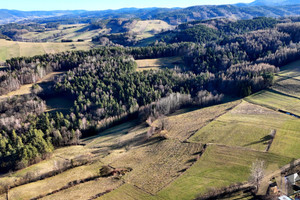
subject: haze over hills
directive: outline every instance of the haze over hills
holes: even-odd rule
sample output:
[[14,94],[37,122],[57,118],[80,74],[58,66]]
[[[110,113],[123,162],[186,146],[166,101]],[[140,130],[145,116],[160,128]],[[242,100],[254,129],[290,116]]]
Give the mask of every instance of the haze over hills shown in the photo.
[[[223,17],[231,17],[239,19],[247,19],[255,17],[264,16],[272,17],[293,16],[300,14],[300,3],[296,0],[257,0],[248,4],[225,5],[207,6],[203,5],[184,8],[158,8],[154,7],[150,8],[126,8],[115,10],[88,11],[82,10],[72,10],[50,11],[26,11],[10,10],[4,9],[0,10],[0,24],[2,24],[21,21],[30,19],[31,20],[37,19],[37,20],[42,22],[46,18],[46,22],[64,19],[74,19],[99,18],[107,19],[110,18],[139,18],[144,20],[151,19],[160,19],[172,24],[178,24],[189,21]],[[288,5],[296,5],[292,7]]]
[[14,22],[30,18],[30,19],[37,18],[46,18],[50,17],[67,15],[74,14],[79,14],[87,11],[82,10],[78,10],[70,11],[66,10],[48,11],[22,11],[16,10],[0,9],[0,22],[1,24],[5,23]]
[[297,0],[257,0],[247,5],[254,6],[276,6],[289,5],[293,5],[300,4],[300,2]]

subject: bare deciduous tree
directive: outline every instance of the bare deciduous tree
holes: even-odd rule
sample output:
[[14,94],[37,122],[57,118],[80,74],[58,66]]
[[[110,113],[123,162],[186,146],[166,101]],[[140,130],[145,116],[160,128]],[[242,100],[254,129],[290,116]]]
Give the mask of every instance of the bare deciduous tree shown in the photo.
[[256,161],[252,163],[250,179],[250,182],[254,184],[255,185],[257,190],[258,190],[258,188],[265,174],[264,170],[265,168],[265,162],[262,160],[256,160]]
[[6,200],[10,199],[9,198],[10,183],[6,182],[0,182],[0,187],[6,194]]

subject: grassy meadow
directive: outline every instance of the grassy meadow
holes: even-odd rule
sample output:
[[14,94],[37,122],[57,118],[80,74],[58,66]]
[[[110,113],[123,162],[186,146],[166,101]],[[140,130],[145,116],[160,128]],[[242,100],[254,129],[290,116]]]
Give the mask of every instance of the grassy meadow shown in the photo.
[[282,110],[293,114],[300,115],[300,100],[299,98],[284,94],[285,93],[275,91],[275,90],[270,89],[268,90],[264,90],[245,98],[245,100],[251,103],[257,104],[260,105],[276,110]]
[[181,176],[157,194],[160,197],[164,199],[176,199],[180,200],[189,199],[194,199],[199,194],[203,194],[211,189],[224,187],[236,183],[247,181],[249,177],[251,164],[257,159],[264,159],[267,163],[267,167],[272,164],[275,163],[281,166],[291,161],[289,158],[268,153],[258,152],[236,147],[231,147],[211,145],[206,150],[203,156],[188,170]]
[[84,42],[62,43],[39,43],[23,42],[9,41],[2,39],[0,39],[0,61],[4,61],[13,57],[31,56],[38,55],[53,53],[57,53],[66,51],[77,50],[88,50],[94,47],[94,44],[90,42]]
[[173,68],[177,65],[182,65],[183,63],[182,59],[179,57],[164,57],[166,58],[148,59],[143,59],[135,60],[138,66],[137,71],[150,70],[157,70],[163,68]]
[[237,106],[233,109],[225,114],[219,117],[209,124],[201,129],[192,136],[189,140],[191,142],[198,142],[211,143],[222,144],[230,146],[237,146],[254,149],[255,150],[264,151],[266,148],[270,139],[272,139],[269,136],[272,131],[276,131],[283,128],[285,123],[293,119],[293,117],[256,105],[254,105],[244,101],[244,102]]

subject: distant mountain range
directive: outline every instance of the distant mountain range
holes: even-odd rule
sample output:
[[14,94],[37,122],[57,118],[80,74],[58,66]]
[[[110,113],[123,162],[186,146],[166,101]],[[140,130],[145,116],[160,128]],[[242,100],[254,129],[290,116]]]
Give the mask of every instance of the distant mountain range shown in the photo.
[[300,4],[299,0],[257,0],[253,2],[247,5],[251,6],[278,6],[289,5],[293,5]]
[[86,19],[95,18],[105,19],[114,18],[139,18],[144,20],[147,19],[160,19],[172,24],[177,24],[190,21],[222,17],[228,17],[240,19],[247,19],[262,16],[278,17],[285,16],[293,16],[300,15],[300,4],[299,0],[257,0],[248,4],[225,5],[211,6],[196,6],[185,8],[146,8],[142,9],[134,8],[125,8],[117,10],[89,11],[80,10],[52,11],[29,11],[7,10],[4,9],[0,10],[0,24],[25,20],[30,21],[34,20],[40,22],[62,21],[69,20],[75,20],[78,22],[86,22]]
[[78,14],[83,13],[88,11],[82,10],[76,10],[68,11],[70,10],[46,11],[22,11],[16,10],[0,9],[0,24],[6,23],[19,21],[21,20],[39,18],[44,18],[60,16],[75,14]]

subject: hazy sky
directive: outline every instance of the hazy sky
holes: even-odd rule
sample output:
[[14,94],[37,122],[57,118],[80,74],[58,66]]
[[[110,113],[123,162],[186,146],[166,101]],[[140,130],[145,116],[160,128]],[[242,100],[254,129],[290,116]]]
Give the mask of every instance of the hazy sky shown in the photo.
[[246,4],[255,0],[0,0],[0,9],[5,9],[28,10],[76,10],[80,9],[87,10],[94,10],[115,9],[127,7],[136,7],[140,8],[149,7],[186,7],[196,5],[205,5],[228,4],[233,4],[242,2]]

